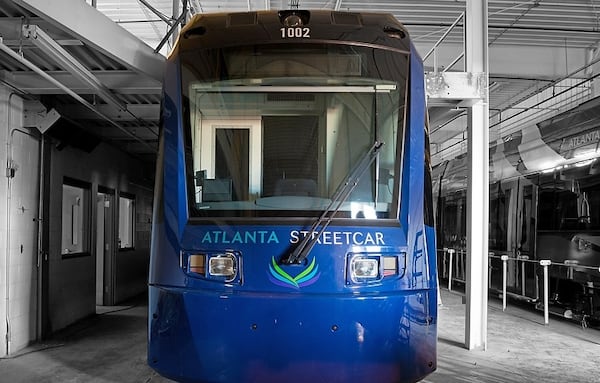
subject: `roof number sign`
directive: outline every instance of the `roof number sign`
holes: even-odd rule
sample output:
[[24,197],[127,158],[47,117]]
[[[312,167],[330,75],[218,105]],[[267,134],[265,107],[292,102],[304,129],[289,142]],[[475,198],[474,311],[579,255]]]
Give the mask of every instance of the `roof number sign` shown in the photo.
[[282,27],[284,28],[280,28],[281,36],[282,39],[293,38],[310,38],[310,28],[308,27]]

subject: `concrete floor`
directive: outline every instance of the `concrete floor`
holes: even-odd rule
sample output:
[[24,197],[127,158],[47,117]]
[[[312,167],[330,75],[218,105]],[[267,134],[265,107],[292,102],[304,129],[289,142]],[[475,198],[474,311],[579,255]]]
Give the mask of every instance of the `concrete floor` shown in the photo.
[[[467,351],[464,347],[464,320],[465,308],[460,297],[443,289],[439,317],[438,370],[427,378],[423,383],[481,382],[485,383],[536,382],[600,382],[600,330],[584,329],[574,324],[551,317],[549,326],[543,326],[543,315],[538,312],[531,312],[512,306],[503,312],[498,301],[490,301],[488,332],[488,349]],[[51,340],[31,347],[9,358],[0,359],[0,382],[105,383],[113,382],[138,383],[172,382],[156,374],[146,364],[146,299],[141,297],[128,305],[103,308],[103,313],[83,321],[58,334]]]
[[11,357],[0,360],[0,382],[23,383],[27,382],[78,383],[98,383],[121,382],[125,383],[150,382],[154,383],[173,382],[156,374],[146,363],[147,297],[140,297],[123,306],[103,307],[98,308],[99,315],[86,319],[58,333],[50,340],[30,347]]
[[530,382],[543,383],[587,383],[600,382],[600,330],[584,328],[573,322],[569,322],[553,316],[549,317],[549,325],[544,325],[543,312],[526,310],[510,304],[503,313],[501,301],[490,298],[488,314],[488,350],[468,350],[464,348],[465,330],[465,307],[460,296],[442,289],[442,304],[439,308],[438,347],[438,370],[423,381],[429,383],[450,383],[459,382],[496,383]]

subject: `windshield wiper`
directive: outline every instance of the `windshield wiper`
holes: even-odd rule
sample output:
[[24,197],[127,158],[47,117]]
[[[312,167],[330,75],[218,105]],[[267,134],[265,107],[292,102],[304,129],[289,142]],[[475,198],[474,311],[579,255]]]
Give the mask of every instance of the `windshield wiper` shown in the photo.
[[331,222],[343,204],[347,199],[358,184],[359,180],[377,157],[384,143],[376,140],[373,145],[363,156],[357,164],[351,171],[332,197],[330,204],[326,208],[321,215],[313,224],[308,232],[302,239],[297,246],[288,256],[281,259],[281,264],[299,264],[303,262],[317,242],[319,238]]

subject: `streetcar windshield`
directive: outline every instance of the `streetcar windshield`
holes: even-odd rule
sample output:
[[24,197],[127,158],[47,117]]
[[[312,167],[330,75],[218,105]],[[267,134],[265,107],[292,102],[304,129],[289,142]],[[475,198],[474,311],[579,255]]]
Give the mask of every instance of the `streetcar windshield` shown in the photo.
[[187,126],[187,180],[191,216],[212,217],[318,217],[327,207],[377,141],[384,143],[375,158],[361,173],[337,213],[338,217],[370,219],[395,217],[398,207],[399,160],[402,147],[407,66],[406,56],[396,52],[379,52],[371,48],[340,47],[280,47],[233,48],[184,53],[182,57],[182,68],[184,108],[184,122]]

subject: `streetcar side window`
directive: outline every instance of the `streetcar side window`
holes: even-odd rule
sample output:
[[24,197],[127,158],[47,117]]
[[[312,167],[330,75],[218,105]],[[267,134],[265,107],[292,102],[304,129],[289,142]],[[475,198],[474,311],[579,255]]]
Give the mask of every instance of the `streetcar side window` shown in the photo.
[[91,226],[90,185],[85,182],[64,177],[62,189],[62,230],[61,251],[63,258],[75,255],[89,254],[90,250],[90,230]]
[[118,231],[119,235],[118,240],[118,247],[120,250],[127,249],[133,249],[135,246],[135,196],[130,194],[121,192],[119,199],[119,220]]
[[538,224],[538,230],[563,231],[596,230],[600,229],[600,184],[597,180],[596,171],[594,163],[585,165],[577,164],[570,167],[539,175],[539,184],[540,188],[538,212],[539,217]]

